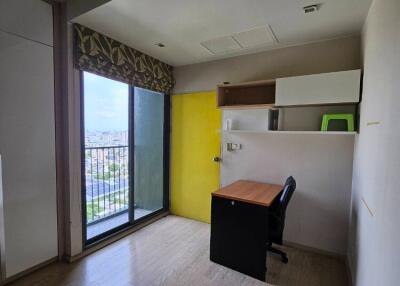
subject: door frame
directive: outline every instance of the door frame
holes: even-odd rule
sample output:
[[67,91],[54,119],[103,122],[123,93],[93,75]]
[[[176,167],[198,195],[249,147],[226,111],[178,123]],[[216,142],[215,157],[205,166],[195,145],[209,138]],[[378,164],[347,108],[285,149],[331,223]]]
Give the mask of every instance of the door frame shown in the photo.
[[[80,124],[80,141],[81,163],[81,206],[82,228],[82,243],[83,249],[89,248],[105,240],[122,232],[146,223],[164,212],[169,211],[170,203],[170,148],[171,104],[171,96],[167,93],[163,93],[164,97],[164,109],[163,138],[164,142],[163,147],[163,207],[160,209],[138,219],[134,220],[134,212],[130,211],[134,206],[134,181],[130,178],[134,178],[134,167],[131,162],[134,162],[134,115],[132,111],[134,110],[134,86],[128,84],[129,90],[129,105],[128,115],[129,119],[128,130],[128,137],[129,163],[128,167],[129,179],[129,222],[112,229],[90,239],[87,239],[86,191],[85,164],[85,146],[84,111],[84,71],[80,70],[79,75]],[[101,77],[108,78],[103,76]]]

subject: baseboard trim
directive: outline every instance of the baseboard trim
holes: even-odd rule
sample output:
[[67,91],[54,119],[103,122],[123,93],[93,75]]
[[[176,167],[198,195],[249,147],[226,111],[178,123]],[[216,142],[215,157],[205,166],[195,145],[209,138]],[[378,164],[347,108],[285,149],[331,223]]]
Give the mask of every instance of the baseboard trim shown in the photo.
[[170,213],[168,210],[157,215],[138,225],[122,231],[119,233],[109,238],[107,238],[96,244],[85,249],[80,253],[76,255],[72,256],[64,256],[65,260],[71,263],[76,261],[93,253],[119,240],[135,232],[148,225],[153,223],[158,220],[169,215]]
[[345,261],[346,261],[346,256],[338,253],[332,252],[325,250],[320,249],[308,246],[293,242],[289,241],[284,241],[282,245],[287,246],[314,253],[326,256],[328,256]]
[[41,263],[25,270],[14,275],[6,279],[0,283],[0,285],[6,285],[19,279],[38,270],[55,262],[58,261],[58,256],[54,257]]

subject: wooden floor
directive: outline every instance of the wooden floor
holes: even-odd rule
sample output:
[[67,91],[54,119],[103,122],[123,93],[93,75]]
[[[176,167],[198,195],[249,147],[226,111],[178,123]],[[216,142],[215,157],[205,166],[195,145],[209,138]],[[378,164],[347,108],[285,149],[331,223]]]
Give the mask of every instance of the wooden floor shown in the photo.
[[289,264],[283,264],[275,257],[268,255],[268,263],[267,284],[209,261],[209,245],[210,225],[175,216],[168,216],[130,235],[125,238],[90,255],[75,263],[55,263],[9,285],[18,286],[46,286],[50,285],[65,286],[98,286],[169,285],[173,286],[186,285],[192,286],[211,285],[221,286],[230,285],[256,285],[337,286],[348,285],[345,266],[340,260],[291,248],[286,248],[289,258]]

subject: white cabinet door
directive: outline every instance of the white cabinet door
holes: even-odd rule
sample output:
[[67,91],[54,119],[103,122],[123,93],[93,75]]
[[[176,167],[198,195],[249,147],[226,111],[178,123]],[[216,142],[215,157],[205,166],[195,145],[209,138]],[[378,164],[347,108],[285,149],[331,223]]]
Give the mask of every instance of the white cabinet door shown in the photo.
[[350,103],[354,103],[359,102],[360,84],[360,80],[361,70],[352,70],[350,71],[346,71],[311,75],[283,78],[277,79],[276,86],[276,99],[275,104],[278,106],[291,106],[306,105],[327,104]]
[[41,0],[0,0],[0,31],[2,31],[13,34],[51,46],[53,46],[53,30],[52,9],[51,5]]
[[0,31],[0,153],[2,157],[2,171],[4,211],[5,255],[6,276],[9,277],[57,256],[57,224],[56,191],[55,142],[54,101],[53,51],[51,47],[6,33]]

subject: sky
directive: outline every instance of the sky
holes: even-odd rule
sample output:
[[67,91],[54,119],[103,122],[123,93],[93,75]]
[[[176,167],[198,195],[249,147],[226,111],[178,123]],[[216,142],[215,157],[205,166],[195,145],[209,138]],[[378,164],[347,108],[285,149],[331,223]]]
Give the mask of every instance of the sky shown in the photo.
[[128,130],[128,110],[129,88],[127,84],[105,78],[84,71],[84,106],[85,126],[85,130],[90,131],[124,131]]

